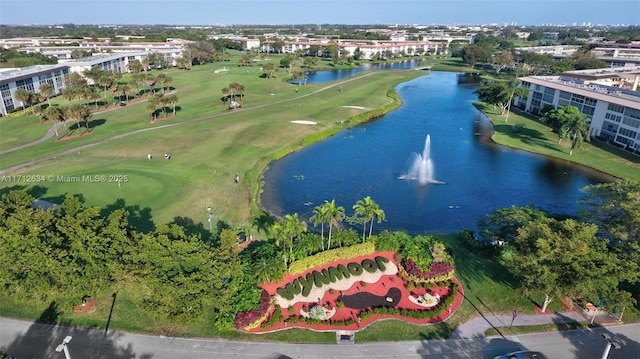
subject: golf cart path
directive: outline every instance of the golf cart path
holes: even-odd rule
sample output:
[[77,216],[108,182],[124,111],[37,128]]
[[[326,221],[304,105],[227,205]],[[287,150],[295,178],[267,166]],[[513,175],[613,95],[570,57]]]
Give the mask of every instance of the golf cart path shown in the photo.
[[[349,82],[359,80],[377,73],[372,71],[364,74],[341,81],[332,84],[303,95],[274,102],[258,105],[252,107],[236,109],[231,112],[226,112],[174,123],[122,133],[111,137],[56,153],[52,154],[10,167],[0,170],[0,175],[5,175],[24,168],[31,166],[59,157],[94,147],[111,141],[120,139],[141,133],[185,125],[229,115],[237,112],[250,111],[297,100],[314,95]],[[56,127],[52,127],[46,135],[35,141],[23,145],[0,151],[0,155],[35,145],[41,143],[54,136]]]

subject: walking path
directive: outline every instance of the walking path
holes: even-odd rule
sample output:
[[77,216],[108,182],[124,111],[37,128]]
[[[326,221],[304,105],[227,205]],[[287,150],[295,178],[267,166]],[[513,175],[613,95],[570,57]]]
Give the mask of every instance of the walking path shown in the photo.
[[[451,339],[458,339],[484,337],[487,330],[492,328],[509,327],[512,319],[512,315],[481,315],[481,316],[471,320],[459,326],[453,331]],[[561,324],[583,322],[587,319],[576,311],[569,312],[546,314],[541,314],[519,315],[513,320],[513,326],[528,326],[550,324]]]

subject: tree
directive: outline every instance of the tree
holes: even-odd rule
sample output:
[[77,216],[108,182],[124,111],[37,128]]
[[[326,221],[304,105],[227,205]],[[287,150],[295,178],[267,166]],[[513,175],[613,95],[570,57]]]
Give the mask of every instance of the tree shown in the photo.
[[[276,235],[276,244],[279,245],[282,243],[284,253],[283,254],[285,266],[287,266],[293,255],[293,248],[294,242],[299,236],[307,231],[307,226],[306,222],[300,220],[298,214],[294,213],[285,215],[285,220],[274,224],[274,232]],[[288,247],[289,254],[287,254],[287,245]]]
[[165,96],[167,103],[172,105],[172,112],[175,117],[176,114],[176,106],[179,99],[177,95],[175,94],[171,94],[166,96]]
[[574,148],[579,148],[582,142],[589,139],[589,126],[587,116],[581,112],[577,107],[568,105],[549,111],[542,117],[542,121],[552,127],[553,131],[557,133],[559,139],[558,143],[560,143],[562,139],[570,137],[572,142],[571,145],[570,155],[572,155]]
[[478,226],[481,236],[489,240],[496,241],[502,240],[508,242],[512,242],[516,237],[518,233],[518,229],[529,224],[544,221],[548,216],[547,212],[532,206],[527,206],[521,207],[513,206],[499,209],[486,215],[478,221]]
[[46,108],[45,113],[45,117],[49,120],[54,122],[54,127],[56,135],[56,137],[59,137],[58,130],[58,125],[57,127],[58,122],[62,122],[66,129],[66,123],[65,125],[64,119],[63,112],[60,107],[56,106],[51,106]]
[[505,115],[508,105],[509,98],[506,84],[502,81],[493,81],[491,82],[483,82],[479,88],[476,92],[478,95],[478,99],[489,104],[496,105],[501,109],[501,115]]
[[51,106],[49,99],[53,94],[54,88],[52,84],[48,83],[44,83],[40,85],[40,87],[39,92],[42,97],[45,98],[49,106]]
[[143,67],[142,63],[139,60],[135,59],[137,60],[130,61],[128,65],[129,70],[132,74],[136,74],[141,72],[143,71]]
[[600,230],[604,233],[605,237],[614,241],[634,241],[640,244],[640,181],[617,181],[617,182],[597,184],[586,186],[583,190],[586,195],[579,202],[587,207],[581,213],[581,217],[590,222],[598,224]]
[[514,56],[512,52],[507,50],[504,50],[493,53],[491,57],[492,61],[495,66],[496,70],[497,75],[501,70],[510,65],[514,63]]
[[310,219],[314,226],[321,225],[321,230],[322,250],[324,250],[324,224],[330,221],[328,213],[328,206],[323,205],[317,206],[313,209],[313,213]]
[[277,71],[275,64],[274,64],[270,62],[263,65],[262,70],[266,78],[269,79],[273,76],[273,73]]
[[385,213],[373,199],[369,196],[357,201],[353,208],[355,211],[355,215],[363,218],[363,236],[362,240],[365,241],[366,228],[366,224],[369,223],[369,231],[368,238],[371,238],[372,230],[374,221],[380,222],[385,219]]
[[484,47],[474,44],[470,44],[465,47],[461,50],[462,54],[462,60],[472,68],[479,63],[483,63],[487,62],[490,56],[488,52]]
[[31,101],[33,98],[33,94],[30,92],[22,88],[19,88],[15,90],[14,96],[16,100],[22,103],[22,107],[26,109],[26,107],[30,106]]
[[97,108],[98,106],[97,104],[101,97],[100,93],[98,91],[95,87],[86,87],[83,92],[84,92],[84,95],[83,95],[86,99],[94,102],[94,107]]
[[541,222],[532,222],[520,229],[515,242],[515,249],[512,260],[508,266],[511,272],[521,279],[521,288],[527,295],[539,291],[544,293],[545,299],[541,309],[545,311],[549,302],[564,295],[574,298],[589,298],[593,300],[605,299],[610,305],[615,306],[615,301],[619,299],[618,286],[620,282],[629,278],[629,274],[625,272],[626,265],[609,250],[607,241],[596,236],[597,226],[578,222],[571,219],[560,221],[549,218]]
[[334,41],[332,40],[326,45],[326,49],[332,59],[333,63],[336,64],[338,60],[339,56],[340,48],[338,44]]
[[145,111],[151,116],[153,122],[156,118],[155,114],[157,110],[157,105],[153,98],[148,101],[145,107]]
[[327,207],[325,210],[327,215],[329,226],[328,242],[327,249],[331,249],[331,244],[332,232],[333,228],[338,225],[344,220],[345,216],[345,212],[344,207],[340,206],[336,206],[335,200],[331,200],[330,202],[326,202],[322,205]]
[[162,87],[162,91],[163,93],[166,92],[166,88],[168,85],[172,80],[170,77],[163,73],[161,73],[156,76],[155,81],[158,84]]

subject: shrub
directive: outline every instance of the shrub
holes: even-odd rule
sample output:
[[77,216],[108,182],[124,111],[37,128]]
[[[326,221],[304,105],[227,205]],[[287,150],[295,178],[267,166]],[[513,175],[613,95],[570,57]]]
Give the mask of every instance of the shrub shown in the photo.
[[324,251],[312,256],[301,259],[292,263],[289,268],[289,273],[293,275],[302,273],[310,269],[330,263],[337,260],[357,257],[374,253],[375,249],[375,245],[373,243],[367,242],[348,247]]
[[260,304],[258,309],[246,312],[241,312],[236,315],[235,322],[235,327],[238,329],[243,329],[253,324],[257,324],[254,328],[260,325],[261,320],[267,319],[265,316],[268,311],[271,303],[271,298],[269,294],[266,290],[263,290],[261,296]]

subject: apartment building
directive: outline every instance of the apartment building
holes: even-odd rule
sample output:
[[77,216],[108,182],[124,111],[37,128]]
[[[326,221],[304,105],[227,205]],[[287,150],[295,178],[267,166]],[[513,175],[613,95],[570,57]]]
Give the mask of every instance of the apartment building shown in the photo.
[[[540,115],[544,105],[556,108],[568,105],[572,105],[576,107],[590,119],[590,136],[610,143],[634,153],[640,155],[640,92],[625,88],[617,87],[589,79],[587,75],[575,71],[555,76],[534,76],[519,78],[519,85],[530,89],[527,98],[518,98],[513,102],[519,108],[530,113]],[[640,67],[623,74],[624,76],[633,77],[637,87],[638,78],[640,74]]]
[[16,69],[12,69],[0,72],[0,115],[5,116],[11,111],[24,105],[15,99],[15,91],[18,89],[23,89],[33,93],[38,93],[42,84],[47,83],[51,84],[54,90],[54,94],[60,94],[64,86],[64,76],[70,72],[69,66],[64,64],[59,64],[55,65],[39,65]]

